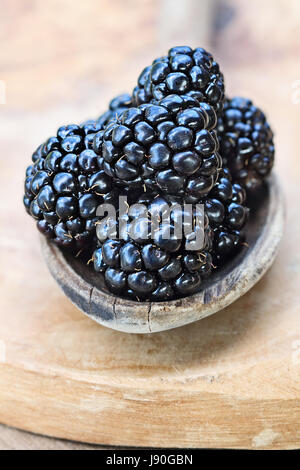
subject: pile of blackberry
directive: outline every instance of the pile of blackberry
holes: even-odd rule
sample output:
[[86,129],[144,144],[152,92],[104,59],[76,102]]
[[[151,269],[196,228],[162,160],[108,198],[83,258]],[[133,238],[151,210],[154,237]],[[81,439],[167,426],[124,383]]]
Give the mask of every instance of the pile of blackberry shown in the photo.
[[[79,251],[83,254],[82,260],[90,259],[94,271],[104,278],[108,290],[115,295],[138,301],[166,301],[191,295],[201,290],[202,281],[227,264],[241,248],[247,246],[248,196],[257,193],[261,184],[270,173],[274,160],[273,134],[264,114],[247,98],[225,98],[223,75],[211,54],[203,49],[183,46],[171,48],[167,55],[153,61],[152,65],[144,69],[132,94],[119,95],[109,103],[108,110],[97,119],[60,127],[55,135],[38,147],[26,172],[24,203],[27,212],[36,220],[39,231],[53,242],[77,255]],[[97,210],[104,203],[110,203],[115,217]],[[125,212],[119,205],[121,196],[126,199]]]

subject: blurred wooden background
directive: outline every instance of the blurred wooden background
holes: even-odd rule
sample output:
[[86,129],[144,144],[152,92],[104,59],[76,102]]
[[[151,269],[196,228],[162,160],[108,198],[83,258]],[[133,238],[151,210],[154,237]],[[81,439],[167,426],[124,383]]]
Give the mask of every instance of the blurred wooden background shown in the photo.
[[[213,1],[173,0],[49,0],[45,2],[34,0],[0,0],[0,85],[6,92],[6,103],[0,105],[0,224],[1,228],[0,241],[1,269],[0,274],[0,340],[15,328],[15,342],[22,342],[21,327],[14,320],[14,310],[27,308],[29,315],[32,308],[32,297],[39,303],[48,287],[54,285],[46,273],[42,258],[36,248],[37,236],[34,225],[21,206],[24,171],[34,148],[64,123],[79,122],[89,117],[95,117],[104,110],[109,99],[118,93],[132,90],[141,69],[155,57],[164,54],[170,46],[181,44],[200,45],[209,49],[220,63],[226,78],[227,95],[247,95],[265,110],[276,133],[277,156],[276,167],[287,195],[288,220],[287,233],[278,258],[268,277],[269,312],[276,327],[277,335],[284,334],[286,339],[285,348],[293,358],[295,341],[300,340],[299,315],[295,323],[295,314],[300,313],[299,280],[300,265],[298,207],[300,170],[298,141],[300,118],[300,2],[296,0],[217,0]],[[0,426],[0,448],[76,448],[77,444],[69,444],[32,436]],[[291,360],[285,367],[291,368],[290,390],[299,398],[299,365]],[[277,432],[266,438],[265,445],[276,446]],[[258,311],[259,307],[249,293],[245,301]],[[296,432],[299,445],[299,430],[294,429],[284,442],[291,442]],[[271,291],[274,278],[282,290]],[[55,295],[63,300],[63,294],[55,290]],[[78,315],[72,306],[68,306],[73,315]],[[22,295],[16,298],[16,287]],[[272,348],[272,337],[266,347]]]

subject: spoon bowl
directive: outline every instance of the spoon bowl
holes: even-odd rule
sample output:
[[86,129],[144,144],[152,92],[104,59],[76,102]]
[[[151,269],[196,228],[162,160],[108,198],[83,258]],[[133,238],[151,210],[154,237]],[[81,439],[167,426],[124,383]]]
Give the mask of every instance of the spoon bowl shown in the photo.
[[69,299],[90,318],[103,325],[121,331],[131,333],[152,333],[179,327],[198,320],[217,312],[230,304],[248,291],[265,273],[270,267],[275,258],[280,240],[283,234],[284,218],[284,201],[281,189],[274,174],[263,186],[255,198],[249,201],[248,205],[252,209],[247,228],[247,245],[222,268],[215,271],[209,278],[202,282],[200,291],[192,296],[171,301],[161,302],[137,302],[114,296],[106,289],[103,276],[93,271],[91,267],[69,253],[59,248],[43,237],[41,241],[44,257],[51,273]]

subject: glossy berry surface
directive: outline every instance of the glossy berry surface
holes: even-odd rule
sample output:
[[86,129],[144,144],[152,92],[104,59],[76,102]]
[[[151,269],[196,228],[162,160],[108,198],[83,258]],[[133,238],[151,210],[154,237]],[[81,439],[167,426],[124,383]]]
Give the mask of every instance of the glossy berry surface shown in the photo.
[[[85,148],[83,128],[78,126],[72,130],[71,134],[55,143],[55,147],[47,148],[47,142],[41,152],[41,156],[28,168],[25,183],[25,192],[24,203],[28,212],[37,222],[37,227],[41,232],[60,246],[71,247],[82,247],[87,242],[95,228],[96,212],[98,206],[112,190],[111,180],[98,165],[97,155],[90,149]],[[65,150],[62,144],[76,136],[77,148],[69,153]]]
[[245,241],[245,228],[249,215],[249,209],[245,206],[246,198],[246,191],[244,187],[238,183],[235,183],[232,179],[230,171],[225,167],[220,173],[218,181],[214,187],[209,197],[204,201],[205,211],[208,216],[209,222],[214,231],[214,241],[213,252],[214,262],[217,267],[221,267],[225,262],[237,252]]
[[[118,238],[110,238],[112,231],[107,230],[108,224],[105,219],[99,220],[97,227],[98,246],[93,255],[94,268],[96,272],[103,273],[107,287],[112,293],[135,300],[142,300],[165,301],[193,294],[198,291],[202,280],[210,275],[212,270],[212,257],[210,253],[213,245],[213,232],[207,223],[204,229],[204,239],[202,245],[194,250],[182,226],[183,231],[178,237],[175,228],[175,222],[180,210],[183,221],[182,209],[174,206],[161,196],[143,195],[137,200],[137,204],[143,204],[146,211],[142,213],[140,207],[130,207],[126,216],[126,229],[121,232],[119,222],[112,223],[110,227]],[[172,215],[167,221],[164,217],[168,209]],[[157,220],[157,226],[153,227],[150,222]],[[192,232],[198,229],[195,225]]]
[[133,104],[138,105],[151,102],[156,102],[170,94],[187,94],[201,102],[206,102],[210,104],[218,114],[221,111],[224,100],[224,78],[221,72],[218,64],[214,59],[211,54],[202,48],[193,49],[187,46],[179,46],[170,49],[167,56],[164,56],[153,61],[152,65],[145,68],[139,76],[138,83],[133,92]]
[[230,100],[226,99],[223,111],[218,120],[218,134],[220,145],[220,152],[222,156],[224,166],[228,166],[234,178],[251,190],[257,189],[272,169],[274,161],[274,151],[273,134],[264,114],[260,109],[253,105],[252,101],[245,98],[236,97]]
[[173,94],[166,97],[157,104],[144,104],[137,107],[132,107],[125,111],[116,119],[110,122],[103,131],[95,135],[93,149],[103,161],[103,170],[117,182],[125,186],[143,186],[170,195],[176,195],[189,202],[195,202],[209,193],[217,179],[218,173],[222,165],[221,157],[218,152],[218,140],[213,129],[216,124],[216,115],[212,107],[205,103],[200,103],[190,96]]
[[98,139],[102,140],[101,139],[101,132],[105,127],[112,119],[116,119],[122,112],[132,106],[132,97],[128,94],[121,94],[112,99],[109,104],[108,110],[98,117],[97,119],[85,121],[82,125],[88,130],[86,138],[86,144],[89,148],[93,148],[93,142],[95,133],[98,133]]

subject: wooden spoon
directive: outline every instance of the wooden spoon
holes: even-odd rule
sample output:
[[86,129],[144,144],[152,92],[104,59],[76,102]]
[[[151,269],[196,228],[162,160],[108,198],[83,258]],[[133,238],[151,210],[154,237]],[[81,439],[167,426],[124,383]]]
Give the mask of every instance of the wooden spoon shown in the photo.
[[221,269],[217,270],[213,275],[202,283],[202,288],[198,293],[186,298],[164,302],[137,302],[117,297],[109,293],[105,286],[103,276],[93,271],[91,267],[56,246],[43,237],[41,243],[46,262],[51,273],[65,293],[74,304],[87,315],[97,322],[108,327],[125,332],[134,333],[151,333],[175,328],[198,320],[217,312],[230,304],[248,291],[265,273],[274,261],[283,231],[284,219],[284,204],[282,192],[274,174],[270,179],[261,189],[255,200],[250,201],[251,214],[247,229],[247,242],[249,246],[246,246]]

